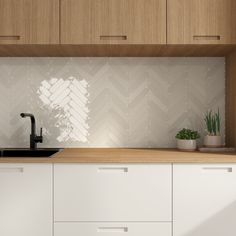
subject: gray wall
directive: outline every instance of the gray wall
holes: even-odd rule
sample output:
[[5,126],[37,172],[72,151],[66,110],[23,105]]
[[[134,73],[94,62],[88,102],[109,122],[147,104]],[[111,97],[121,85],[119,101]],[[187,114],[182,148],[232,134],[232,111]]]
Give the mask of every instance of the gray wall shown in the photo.
[[[175,147],[175,135],[178,130],[184,127],[197,129],[204,135],[203,115],[209,108],[220,109],[224,123],[225,105],[225,63],[224,58],[0,58],[0,147],[27,147],[29,142],[30,121],[19,117],[19,113],[24,112],[32,112],[36,115],[38,128],[42,126],[44,130],[45,142],[41,146],[50,147]],[[224,135],[224,124],[222,131]]]

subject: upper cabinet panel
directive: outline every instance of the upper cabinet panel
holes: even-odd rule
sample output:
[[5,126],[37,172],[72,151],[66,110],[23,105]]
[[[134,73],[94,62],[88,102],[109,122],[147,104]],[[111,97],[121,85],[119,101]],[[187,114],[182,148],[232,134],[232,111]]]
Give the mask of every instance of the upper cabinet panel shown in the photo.
[[64,44],[166,44],[166,0],[61,0],[61,43]]
[[167,9],[168,9],[167,26],[167,33],[168,37],[167,42],[169,44],[236,44],[236,0],[167,0],[168,4]]
[[0,44],[55,44],[59,43],[59,0],[0,0]]

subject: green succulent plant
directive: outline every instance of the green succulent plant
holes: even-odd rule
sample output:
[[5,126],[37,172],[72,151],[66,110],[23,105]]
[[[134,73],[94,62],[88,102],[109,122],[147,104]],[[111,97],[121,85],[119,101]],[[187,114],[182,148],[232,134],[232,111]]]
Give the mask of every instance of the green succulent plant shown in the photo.
[[195,140],[199,138],[200,138],[200,134],[196,131],[189,129],[183,128],[185,129],[180,130],[176,135],[177,140],[178,139],[187,140]]
[[204,118],[206,124],[207,130],[208,135],[213,136],[214,136],[220,135],[221,127],[221,121],[219,109],[218,107],[218,111],[215,113],[212,112],[212,110],[208,111],[205,116],[205,120]]

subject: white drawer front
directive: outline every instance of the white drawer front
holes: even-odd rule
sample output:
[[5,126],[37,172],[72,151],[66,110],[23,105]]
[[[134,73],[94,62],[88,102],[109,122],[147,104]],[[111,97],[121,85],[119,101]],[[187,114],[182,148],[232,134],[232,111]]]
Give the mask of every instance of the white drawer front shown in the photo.
[[54,181],[55,221],[112,221],[116,222],[121,221],[171,221],[171,165],[167,164],[159,165],[97,165],[92,164],[88,165],[78,164],[55,164],[54,170],[55,176]]
[[17,164],[5,164],[1,163],[0,166],[0,236],[51,236],[52,234],[53,219],[52,204],[52,164],[25,164],[21,163]]
[[54,230],[54,236],[98,236],[96,235],[103,236],[115,236],[119,235],[130,236],[171,236],[171,223],[56,223]]
[[174,200],[174,236],[236,236],[236,164],[174,164]]

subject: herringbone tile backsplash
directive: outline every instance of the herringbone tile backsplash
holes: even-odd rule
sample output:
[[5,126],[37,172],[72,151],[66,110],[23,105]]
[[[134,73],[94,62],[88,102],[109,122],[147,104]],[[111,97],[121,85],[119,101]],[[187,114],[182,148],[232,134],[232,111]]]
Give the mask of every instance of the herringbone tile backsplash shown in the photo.
[[30,120],[20,118],[20,112],[31,112],[35,114],[37,121],[37,128],[44,127],[44,143],[40,147],[171,147],[175,146],[175,135],[178,130],[184,127],[198,129],[204,136],[204,126],[203,117],[205,112],[211,108],[215,109],[219,107],[222,115],[222,132],[224,135],[225,96],[225,63],[224,58],[0,58],[0,147],[27,147],[29,144]]

